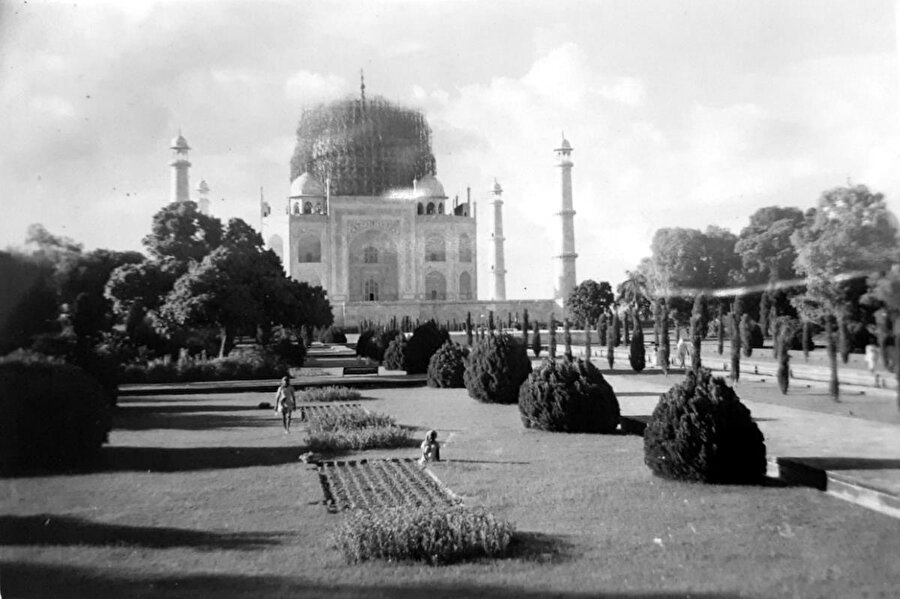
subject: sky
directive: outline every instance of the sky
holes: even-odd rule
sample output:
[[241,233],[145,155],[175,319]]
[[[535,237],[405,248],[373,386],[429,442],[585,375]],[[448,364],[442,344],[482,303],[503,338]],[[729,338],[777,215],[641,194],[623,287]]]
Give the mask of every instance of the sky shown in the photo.
[[722,226],[738,234],[756,208],[772,205],[813,207],[823,191],[852,182],[884,193],[893,212],[900,213],[900,161],[897,12],[894,1],[797,0],[437,1],[306,1],[50,2],[0,1],[0,172],[0,247],[21,246],[32,222],[93,248],[140,249],[153,215],[170,200],[170,142],[181,130],[191,146],[191,187],[203,179],[211,186],[212,212],[224,221],[236,216],[259,228],[259,188],[271,204],[286,201],[295,129],[304,106],[358,94],[360,69],[365,71],[366,93],[422,110],[431,125],[438,176],[451,198],[471,187],[478,218],[479,299],[490,298],[491,212],[488,200],[495,178],[502,185],[508,299],[551,297],[559,242],[560,174],[554,152],[564,131],[572,146],[577,278],[617,283],[648,254],[652,235],[658,228]]

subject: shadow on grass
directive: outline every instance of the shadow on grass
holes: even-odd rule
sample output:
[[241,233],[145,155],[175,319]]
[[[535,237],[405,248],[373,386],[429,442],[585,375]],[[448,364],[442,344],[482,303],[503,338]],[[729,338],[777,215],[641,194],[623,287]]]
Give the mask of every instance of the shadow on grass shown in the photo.
[[157,548],[189,547],[206,550],[253,550],[275,545],[284,533],[221,533],[177,528],[132,526],[97,522],[76,517],[47,514],[28,516],[0,516],[0,546],[94,546],[121,545]]
[[726,592],[617,592],[607,593],[585,592],[556,592],[511,586],[483,585],[467,582],[419,582],[406,585],[369,583],[350,584],[313,582],[300,577],[239,575],[233,574],[134,574],[127,572],[116,574],[103,570],[53,564],[5,561],[0,563],[0,569],[3,573],[4,592],[11,596],[111,598],[212,597],[219,599],[261,597],[328,597],[332,599],[367,598],[418,599],[422,597],[457,599],[472,597],[503,599],[531,599],[555,597],[561,599],[662,599],[705,598],[738,599],[741,594]]
[[238,468],[261,466],[274,466],[298,462],[299,455],[307,450],[305,445],[280,447],[192,447],[184,448],[116,446],[104,447],[93,471],[127,471],[174,472]]
[[[160,429],[205,430],[224,428],[272,427],[280,422],[280,417],[276,419],[271,410],[267,411],[254,406],[251,410],[258,414],[262,413],[269,417],[254,417],[231,415],[221,415],[214,413],[202,413],[206,410],[180,411],[145,409],[134,407],[124,408],[113,413],[112,429],[138,431]],[[245,411],[251,411],[248,407]]]

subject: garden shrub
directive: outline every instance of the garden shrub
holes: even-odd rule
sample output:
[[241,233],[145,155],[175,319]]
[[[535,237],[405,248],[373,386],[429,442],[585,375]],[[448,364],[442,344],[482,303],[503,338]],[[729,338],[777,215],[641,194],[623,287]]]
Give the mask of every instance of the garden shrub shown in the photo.
[[429,387],[444,388],[465,388],[464,374],[465,370],[465,361],[468,353],[467,349],[457,343],[448,340],[432,356],[428,366],[427,377],[427,383]]
[[419,374],[427,372],[430,359],[443,344],[449,340],[449,335],[447,331],[441,328],[432,320],[416,328],[408,343],[404,356],[403,370],[410,374]]
[[391,508],[375,511],[355,510],[340,524],[334,537],[337,547],[349,564],[376,559],[390,561],[417,561],[438,565],[485,557],[500,557],[506,555],[515,527],[482,509],[473,509],[458,506],[452,507]]
[[295,341],[286,336],[283,336],[271,345],[270,350],[273,355],[281,361],[289,366],[300,367],[303,365],[307,352],[306,347],[302,339]]
[[361,395],[359,391],[345,387],[339,386],[325,386],[327,387],[310,388],[305,390],[298,394],[298,402],[323,402],[346,401],[356,401],[360,399]]
[[384,360],[383,364],[386,369],[391,370],[404,370],[404,358],[408,350],[408,343],[404,335],[400,333],[389,343],[384,355]]
[[511,404],[518,402],[518,389],[532,369],[525,347],[518,339],[506,334],[491,334],[477,340],[472,350],[467,357],[464,380],[469,396],[482,402]]
[[612,388],[597,368],[588,361],[567,358],[559,362],[544,360],[539,369],[531,373],[520,388],[518,398],[519,411],[525,427],[557,432],[614,433],[619,422],[620,408],[617,398]]
[[360,333],[357,342],[355,350],[356,355],[360,357],[368,357],[368,347],[372,340],[376,332],[370,329],[369,329]]
[[683,381],[662,395],[645,429],[644,438],[645,462],[656,475],[670,479],[722,483],[756,483],[762,480],[766,471],[766,450],[762,433],[752,418],[749,410],[720,376],[715,378],[707,368],[701,368],[699,372],[689,371]]
[[184,350],[177,361],[166,355],[161,358],[153,359],[144,364],[133,364],[123,365],[120,369],[119,378],[122,383],[157,383],[211,381],[238,379],[259,379],[280,378],[289,372],[289,366],[269,352],[253,353],[236,353],[225,358],[208,359],[201,356],[191,356]]
[[30,352],[19,351],[0,359],[0,471],[5,473],[34,468],[60,470],[86,464],[97,456],[103,443],[107,442],[110,425],[109,402],[100,384],[82,369],[57,359]]
[[345,332],[340,327],[330,326],[321,331],[318,336],[320,342],[325,344],[346,343],[347,339]]
[[381,448],[409,447],[418,444],[412,439],[410,429],[399,427],[392,418],[386,415],[369,413],[343,413],[339,414],[325,413],[312,418],[309,423],[307,445],[310,451],[321,452],[325,451],[358,450]]

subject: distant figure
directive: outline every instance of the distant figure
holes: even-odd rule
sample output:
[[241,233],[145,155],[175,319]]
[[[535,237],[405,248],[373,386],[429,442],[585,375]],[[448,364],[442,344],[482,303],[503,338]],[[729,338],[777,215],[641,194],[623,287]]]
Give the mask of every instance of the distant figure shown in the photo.
[[433,461],[440,461],[440,448],[439,444],[436,440],[437,434],[436,430],[429,430],[424,441],[421,445],[422,453],[419,463],[422,464]]
[[296,406],[296,400],[295,393],[290,384],[290,378],[286,375],[282,380],[275,397],[275,413],[280,413],[282,416],[285,435],[290,432],[292,413]]
[[876,345],[870,344],[865,346],[865,361],[870,372],[874,373],[877,365],[881,357],[880,352],[880,348]]
[[686,359],[690,358],[692,354],[692,349],[690,344],[686,342],[680,335],[676,347],[676,354],[680,368],[684,369],[685,367]]
[[646,354],[647,361],[647,365],[651,368],[657,367],[657,361],[658,345],[656,342],[652,342],[650,348],[650,352]]

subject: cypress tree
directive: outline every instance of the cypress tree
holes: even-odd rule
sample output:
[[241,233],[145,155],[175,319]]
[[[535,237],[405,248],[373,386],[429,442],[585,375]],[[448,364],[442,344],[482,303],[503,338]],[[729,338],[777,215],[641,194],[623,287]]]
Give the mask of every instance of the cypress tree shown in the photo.
[[701,292],[696,297],[692,309],[692,318],[696,315],[699,319],[699,333],[701,340],[707,338],[709,331],[709,310],[707,298],[705,294]]
[[527,309],[524,309],[523,312],[522,328],[523,338],[523,342],[527,347],[528,341],[528,336],[530,327],[529,324],[529,318]]
[[830,367],[829,391],[832,397],[835,401],[839,401],[839,383],[837,373],[837,352],[835,326],[835,317],[829,314],[825,320],[826,346]]
[[773,303],[770,308],[769,313],[769,321],[770,333],[773,339],[776,337],[776,332],[774,329],[775,323],[778,318],[777,305]]
[[467,316],[466,318],[465,325],[467,345],[470,347],[473,345],[473,327],[471,315],[471,312],[467,312]]
[[664,374],[667,376],[669,368],[670,345],[669,334],[669,319],[668,308],[666,300],[664,298],[658,301],[660,302],[657,308],[660,318],[660,343],[658,353],[658,363]]
[[792,325],[787,322],[779,323],[773,323],[773,330],[775,334],[773,341],[778,348],[778,359],[777,380],[782,394],[787,394],[789,383],[790,374],[789,363],[790,358],[789,351],[794,330]]
[[724,351],[724,331],[726,326],[724,304],[720,299],[718,306],[717,340],[717,349],[718,355],[722,355]]
[[536,321],[534,324],[534,329],[532,341],[532,350],[534,354],[535,358],[539,358],[542,350],[541,343],[541,339],[539,329],[539,323]]
[[773,353],[773,357],[777,359],[781,350],[781,344],[779,341],[779,334],[783,324],[777,320],[771,320],[769,324],[770,324],[772,336],[773,344],[772,342]]
[[613,367],[614,361],[615,337],[615,328],[612,326],[610,326],[607,331],[607,359],[610,369],[614,368]]
[[[761,327],[764,337],[764,339],[769,338],[769,327],[770,323],[768,319],[770,306],[769,296],[767,292],[763,292],[760,299],[759,312],[759,326]],[[777,340],[773,336],[773,346]]]
[[590,362],[591,358],[591,329],[590,322],[586,319],[584,323],[585,345],[585,360]]
[[740,361],[741,345],[740,324],[741,320],[740,311],[741,307],[739,298],[735,298],[732,311],[731,319],[731,377],[733,382],[738,383],[740,376]]
[[646,362],[643,333],[639,315],[636,309],[632,312],[634,332],[631,339],[629,357],[629,361],[631,366],[634,371],[640,373],[646,366]]
[[604,312],[600,317],[598,326],[598,330],[599,340],[601,344],[605,343],[607,338],[608,320],[607,314]]
[[549,336],[548,355],[551,360],[555,360],[556,356],[556,323],[554,315],[551,313],[550,317],[549,326]]
[[660,343],[660,323],[659,304],[659,300],[655,300],[652,304],[652,315],[654,326],[654,341],[658,348]]
[[612,322],[611,326],[613,330],[614,334],[614,341],[617,348],[621,343],[621,321],[618,316],[617,312],[613,309],[612,316]]
[[749,314],[742,314],[739,325],[739,333],[744,357],[751,357],[753,348],[752,347]]
[[691,316],[691,330],[690,328],[692,346],[691,363],[691,369],[696,373],[698,373],[701,366],[701,329],[701,316],[697,314]]
[[810,324],[809,319],[803,318],[802,325],[802,339],[801,341],[804,360],[808,362],[809,353],[810,349]]
[[490,310],[489,312],[488,327],[491,333],[493,333],[495,329],[494,314],[493,310]]
[[885,369],[890,369],[890,357],[888,354],[888,341],[891,336],[890,318],[886,309],[882,308],[875,312],[876,330],[876,337],[883,365]]
[[572,346],[571,327],[570,322],[568,318],[564,318],[564,356],[570,359],[573,357],[572,352]]
[[841,359],[844,364],[848,363],[850,353],[851,349],[846,315],[842,314],[837,317],[838,327],[838,343]]
[[630,345],[630,327],[631,321],[630,317],[629,310],[626,310],[624,317],[624,342],[626,345]]

